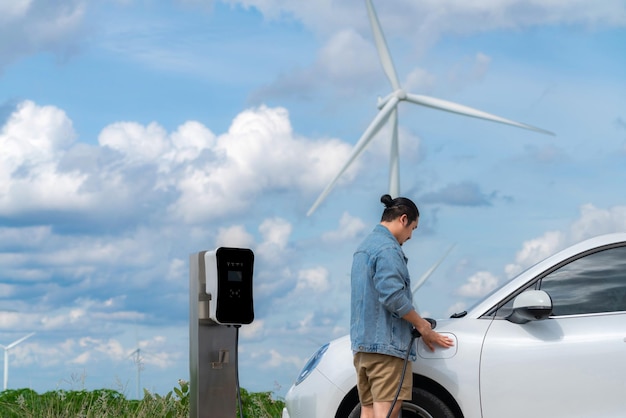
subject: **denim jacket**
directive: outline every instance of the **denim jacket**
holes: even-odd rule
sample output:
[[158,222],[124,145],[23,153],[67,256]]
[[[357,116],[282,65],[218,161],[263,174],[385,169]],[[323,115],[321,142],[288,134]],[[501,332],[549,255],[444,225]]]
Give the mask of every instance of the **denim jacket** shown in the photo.
[[[350,330],[352,352],[374,352],[404,358],[411,336],[412,324],[401,318],[413,309],[409,272],[407,268],[407,259],[398,241],[387,228],[379,223],[359,246],[354,254],[351,275],[351,323]],[[415,349],[411,347],[411,360],[415,361]]]

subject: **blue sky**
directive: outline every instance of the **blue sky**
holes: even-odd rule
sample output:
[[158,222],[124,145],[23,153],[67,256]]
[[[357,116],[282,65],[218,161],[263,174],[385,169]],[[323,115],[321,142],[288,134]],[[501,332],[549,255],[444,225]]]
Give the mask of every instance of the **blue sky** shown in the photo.
[[[253,0],[208,1],[62,0],[0,0],[0,344],[6,345],[32,332],[37,333],[10,352],[9,387],[35,390],[113,388],[135,397],[137,367],[129,356],[138,346],[142,351],[141,386],[163,394],[188,376],[188,258],[191,253],[223,246],[249,247],[255,252],[255,322],[241,329],[240,370],[242,387],[283,395],[310,354],[322,343],[348,333],[349,278],[352,250],[380,218],[379,196],[387,191],[388,132],[383,130],[312,217],[306,212],[349,155],[350,150],[376,113],[376,98],[391,91],[374,47],[364,2]],[[569,244],[594,235],[626,230],[626,53],[626,1],[485,1],[475,2],[394,0],[374,1],[402,86],[408,91],[449,100],[555,132],[554,137],[401,103],[400,107],[401,191],[421,207],[420,227],[405,247],[412,275],[417,278],[451,246],[455,248],[416,297],[421,313],[439,318],[461,310],[517,272]]]

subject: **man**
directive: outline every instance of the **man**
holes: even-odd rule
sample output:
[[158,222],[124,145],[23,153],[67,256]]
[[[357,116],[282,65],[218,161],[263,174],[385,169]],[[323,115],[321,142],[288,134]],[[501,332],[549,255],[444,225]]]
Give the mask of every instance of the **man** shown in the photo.
[[[361,418],[386,418],[395,396],[402,372],[404,360],[413,328],[418,330],[424,343],[431,351],[437,346],[447,348],[453,345],[453,340],[432,330],[430,323],[422,318],[413,307],[411,289],[406,257],[401,246],[410,239],[419,222],[419,212],[416,205],[409,199],[401,197],[393,199],[388,195],[383,195],[380,200],[385,206],[381,221],[359,246],[354,255],[351,276],[351,346],[354,353],[354,363],[357,374],[357,385],[361,407]],[[411,367],[407,367],[401,391],[390,417],[397,418],[401,408],[402,400],[410,400],[412,392],[412,376]],[[411,359],[415,360],[415,354],[411,346]]]

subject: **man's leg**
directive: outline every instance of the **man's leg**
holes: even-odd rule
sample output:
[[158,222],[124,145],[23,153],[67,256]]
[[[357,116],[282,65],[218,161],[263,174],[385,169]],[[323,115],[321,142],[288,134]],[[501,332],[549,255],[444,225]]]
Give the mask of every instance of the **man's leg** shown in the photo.
[[[386,418],[393,401],[386,401],[395,397],[399,378],[402,374],[404,363],[403,359],[382,354],[368,353],[355,353],[355,365],[357,370],[359,393],[361,404],[361,418]],[[398,418],[402,403],[402,399],[411,399],[412,381],[411,367],[407,367],[406,373],[404,377],[402,390],[390,418]],[[363,407],[363,403],[368,404]]]
[[[375,402],[373,405],[361,406],[361,413],[360,418],[386,418],[392,403],[393,402]],[[401,401],[398,401],[395,406],[390,418],[398,418],[401,407]]]
[[360,418],[375,418],[373,405],[371,405],[365,406],[361,405],[361,413]]
[[[374,402],[373,407],[373,414],[374,412],[373,418],[386,418],[390,408],[393,402]],[[398,418],[400,410],[402,405],[402,401],[398,401],[394,407],[392,414],[391,413],[390,418]],[[363,415],[360,416],[363,418]]]

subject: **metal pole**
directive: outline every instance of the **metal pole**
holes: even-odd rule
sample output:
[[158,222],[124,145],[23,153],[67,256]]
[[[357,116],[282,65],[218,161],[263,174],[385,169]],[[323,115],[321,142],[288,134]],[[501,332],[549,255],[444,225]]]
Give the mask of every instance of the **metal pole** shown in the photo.
[[204,257],[204,252],[190,255],[190,334],[189,339],[190,361],[190,418],[209,418],[214,417],[227,418],[236,418],[236,397],[237,375],[235,360],[237,347],[236,328],[229,326],[219,325],[209,319],[209,307],[210,299],[206,292]]

